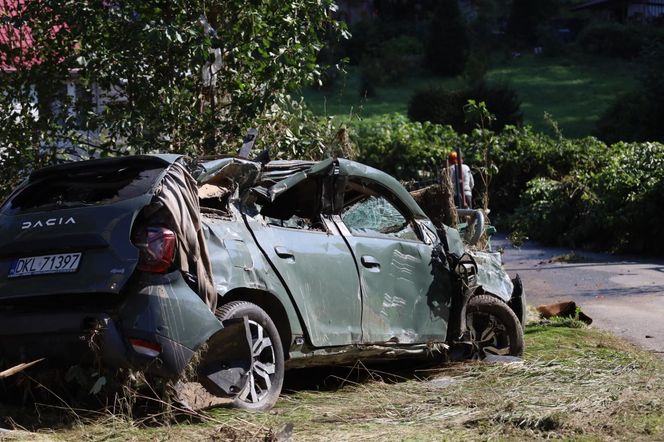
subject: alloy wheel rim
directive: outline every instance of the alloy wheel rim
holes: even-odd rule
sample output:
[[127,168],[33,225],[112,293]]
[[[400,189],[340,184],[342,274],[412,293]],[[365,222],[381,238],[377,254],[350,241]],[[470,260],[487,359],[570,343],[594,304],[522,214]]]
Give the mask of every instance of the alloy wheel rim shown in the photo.
[[276,361],[273,344],[270,338],[263,327],[255,321],[248,320],[252,339],[251,349],[252,369],[246,374],[247,378],[244,387],[240,392],[237,397],[240,401],[251,403],[258,403],[268,395],[275,377],[276,369]]
[[510,354],[511,347],[509,334],[504,324],[493,315],[481,312],[473,312],[468,315],[467,324],[473,346],[473,359],[482,359],[489,355],[502,356],[506,356]]

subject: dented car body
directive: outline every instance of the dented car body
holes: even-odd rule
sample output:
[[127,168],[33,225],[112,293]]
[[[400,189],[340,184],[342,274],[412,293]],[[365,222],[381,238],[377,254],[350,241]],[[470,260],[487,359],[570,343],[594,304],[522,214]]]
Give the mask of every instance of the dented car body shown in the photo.
[[66,164],[37,171],[11,195],[0,210],[0,369],[44,358],[46,363],[63,366],[100,361],[105,367],[139,369],[177,381],[195,360],[196,380],[212,395],[231,397],[239,407],[265,409],[277,401],[285,368],[393,357],[425,355],[452,350],[478,359],[490,353],[519,355],[523,349],[522,327],[525,302],[520,282],[509,280],[495,254],[467,251],[456,229],[434,225],[397,180],[375,169],[347,160],[257,162],[233,158],[194,162],[176,155],[115,158]]

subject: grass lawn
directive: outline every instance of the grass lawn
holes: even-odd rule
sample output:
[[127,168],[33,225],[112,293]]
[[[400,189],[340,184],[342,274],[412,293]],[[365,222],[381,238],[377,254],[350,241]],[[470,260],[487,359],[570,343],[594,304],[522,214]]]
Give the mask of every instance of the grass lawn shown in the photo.
[[307,104],[316,114],[333,116],[354,114],[364,118],[389,113],[407,113],[408,103],[411,97],[416,90],[430,86],[439,86],[447,88],[459,88],[464,84],[460,79],[417,75],[410,78],[405,78],[401,84],[390,85],[378,88],[376,97],[366,99],[360,96],[360,79],[359,70],[353,66],[347,68],[348,73],[339,79],[333,90],[322,90],[308,89],[302,92]]
[[[490,81],[506,82],[516,89],[521,99],[526,124],[530,124],[537,130],[551,130],[543,114],[547,111],[559,124],[565,136],[578,137],[588,135],[592,132],[595,122],[616,96],[633,89],[637,83],[638,71],[634,64],[621,60],[587,56],[545,57],[528,55],[512,60],[500,62],[489,71],[487,76]],[[463,83],[458,79],[446,79],[428,76],[418,76],[406,79],[401,85],[378,88],[376,97],[364,100],[359,97],[359,75],[357,70],[351,67],[348,74],[338,82],[337,87],[331,91],[307,90],[303,93],[305,100],[315,113],[322,115],[341,115],[353,113],[363,117],[392,112],[406,113],[409,99],[417,89],[430,85],[437,85],[449,88],[459,88]]]
[[499,65],[488,73],[488,80],[507,82],[515,88],[522,100],[522,107],[525,122],[538,129],[549,129],[543,116],[547,111],[559,124],[565,136],[580,137],[591,133],[597,120],[618,95],[630,91],[637,85],[638,67],[631,63],[621,60],[587,56],[550,58],[542,57],[526,56]]
[[[664,435],[664,360],[654,355],[640,350],[609,334],[592,329],[563,327],[558,326],[529,326],[526,331],[526,353],[524,361],[510,364],[458,363],[426,370],[401,369],[397,374],[367,370],[364,365],[333,372],[336,376],[308,376],[314,380],[286,391],[275,408],[270,413],[251,413],[227,409],[213,410],[192,423],[142,424],[128,418],[103,413],[97,417],[69,417],[68,423],[55,428],[46,428],[35,422],[31,432],[4,433],[7,440],[178,440],[277,440],[278,436],[292,434],[293,440],[525,440],[559,438],[570,440],[661,440]],[[25,424],[26,416],[14,412],[16,422]],[[40,419],[50,412],[42,406]],[[295,378],[307,378],[300,371]],[[7,416],[7,412],[0,407],[0,415]]]

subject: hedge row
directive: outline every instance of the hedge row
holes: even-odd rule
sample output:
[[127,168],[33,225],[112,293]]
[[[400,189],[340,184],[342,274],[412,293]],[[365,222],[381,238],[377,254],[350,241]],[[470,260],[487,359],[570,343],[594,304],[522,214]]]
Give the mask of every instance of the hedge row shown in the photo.
[[[664,229],[658,228],[664,218],[664,145],[656,143],[619,143],[608,145],[594,138],[568,139],[533,132],[530,128],[509,127],[497,134],[491,134],[490,157],[495,174],[490,187],[490,205],[494,213],[509,221],[510,228],[519,230],[531,238],[548,243],[625,252],[641,252],[661,254],[664,249]],[[411,122],[403,115],[391,115],[354,122],[350,128],[351,137],[360,152],[358,160],[384,170],[403,180],[433,178],[453,147],[460,146],[465,155],[466,161],[474,170],[482,166],[482,152],[485,146],[486,135],[477,130],[467,135],[458,134],[448,126]]]

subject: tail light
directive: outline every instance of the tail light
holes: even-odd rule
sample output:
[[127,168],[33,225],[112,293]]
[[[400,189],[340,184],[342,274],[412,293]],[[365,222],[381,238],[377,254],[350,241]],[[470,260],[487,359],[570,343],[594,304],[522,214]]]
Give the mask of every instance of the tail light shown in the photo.
[[169,270],[173,262],[176,246],[176,236],[174,232],[169,229],[162,227],[148,227],[139,234],[135,241],[136,246],[139,248],[139,259],[137,267],[139,270],[154,273],[163,273]]
[[135,351],[140,354],[151,357],[157,357],[161,352],[161,346],[157,343],[145,340],[139,339],[129,339],[130,344]]

